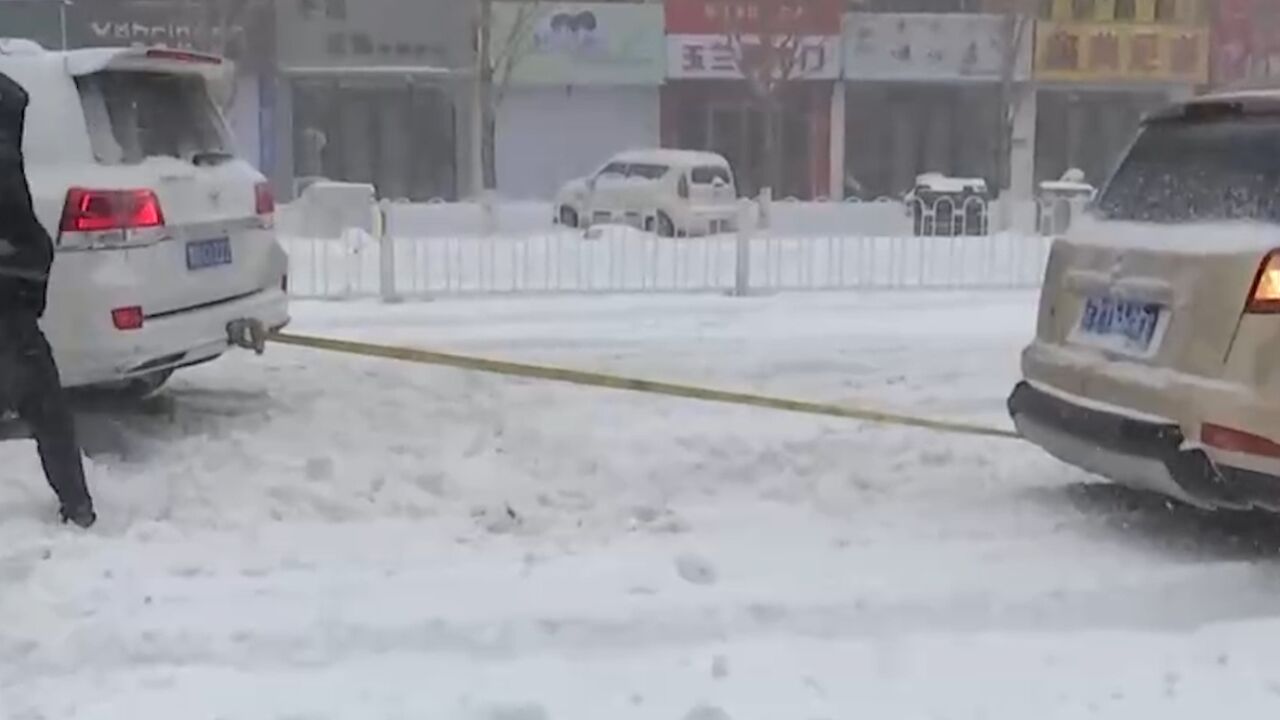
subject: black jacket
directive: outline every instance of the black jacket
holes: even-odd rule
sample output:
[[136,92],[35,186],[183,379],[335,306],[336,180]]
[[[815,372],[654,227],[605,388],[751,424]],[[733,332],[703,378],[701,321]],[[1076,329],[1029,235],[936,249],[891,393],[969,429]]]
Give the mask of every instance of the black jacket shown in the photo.
[[16,82],[0,71],[0,314],[27,312],[42,315],[45,308],[48,277],[54,254],[52,240],[35,215],[25,171],[22,145],[29,94]]

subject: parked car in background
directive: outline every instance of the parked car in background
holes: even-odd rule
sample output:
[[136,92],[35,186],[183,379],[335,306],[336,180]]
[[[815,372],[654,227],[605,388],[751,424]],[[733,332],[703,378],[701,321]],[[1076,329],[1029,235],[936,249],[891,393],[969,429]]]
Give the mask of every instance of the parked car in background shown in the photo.
[[1009,410],[1022,435],[1061,460],[1124,485],[1150,490],[1205,508],[1280,508],[1280,192],[1280,90],[1206,95],[1150,117],[1090,212],[1053,245],[1043,286],[1036,337],[1022,356],[1024,378],[1009,399]]
[[287,260],[274,231],[274,199],[264,176],[232,152],[233,140],[214,96],[231,81],[231,65],[218,57],[163,48],[112,48],[51,52],[25,40],[0,40],[0,69],[26,88],[30,98],[23,146],[36,214],[55,240],[56,253],[50,280],[48,309],[43,324],[67,387],[101,386],[144,395],[160,387],[175,370],[217,358],[235,344],[260,348],[265,334],[288,323]]
[[569,182],[556,196],[554,222],[569,227],[584,228],[607,223],[627,224],[666,237],[689,237],[734,231],[737,195],[735,177],[725,157],[713,153],[681,150],[654,149],[628,151],[614,156],[592,175]]

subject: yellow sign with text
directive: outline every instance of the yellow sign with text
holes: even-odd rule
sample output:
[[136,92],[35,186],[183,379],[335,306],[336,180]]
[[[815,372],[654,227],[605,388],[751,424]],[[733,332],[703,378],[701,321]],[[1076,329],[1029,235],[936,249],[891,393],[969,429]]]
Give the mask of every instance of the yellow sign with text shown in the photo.
[[1042,21],[1038,24],[1035,60],[1035,75],[1038,80],[1077,82],[1149,82],[1199,84],[1207,82],[1209,73],[1210,35],[1206,28],[1192,26],[1152,25],[1117,23],[1059,23]]

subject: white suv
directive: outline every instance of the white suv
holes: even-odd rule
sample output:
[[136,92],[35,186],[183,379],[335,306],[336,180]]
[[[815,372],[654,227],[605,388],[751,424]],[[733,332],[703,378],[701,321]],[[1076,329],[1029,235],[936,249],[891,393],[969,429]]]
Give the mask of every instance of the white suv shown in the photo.
[[263,335],[288,323],[287,260],[274,232],[274,200],[264,177],[232,151],[232,137],[214,99],[214,90],[230,82],[231,66],[219,57],[161,48],[118,48],[49,52],[26,40],[0,40],[0,70],[25,87],[30,97],[23,145],[35,212],[55,240],[56,252],[50,280],[48,309],[42,322],[67,387],[108,386],[144,393],[156,390],[175,370],[214,359],[236,344],[261,350]]
[[735,227],[737,193],[730,163],[722,156],[714,153],[665,149],[627,151],[614,156],[592,175],[569,182],[557,195],[553,222],[570,227],[588,228],[593,225],[611,223],[631,225],[664,237],[692,237],[732,231]]

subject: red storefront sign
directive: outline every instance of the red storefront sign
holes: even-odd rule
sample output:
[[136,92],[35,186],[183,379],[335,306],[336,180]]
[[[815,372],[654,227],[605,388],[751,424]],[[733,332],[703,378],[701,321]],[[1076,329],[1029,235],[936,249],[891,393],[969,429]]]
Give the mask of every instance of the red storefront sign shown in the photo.
[[723,34],[729,32],[748,34],[791,34],[821,36],[839,36],[841,32],[841,0],[665,0],[666,30],[669,34]]

